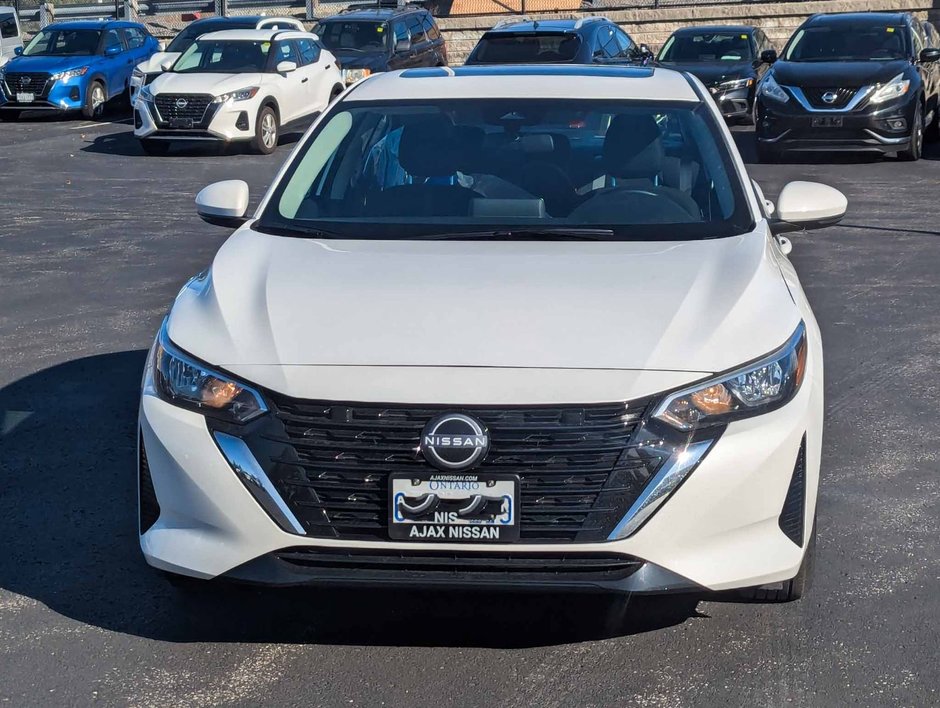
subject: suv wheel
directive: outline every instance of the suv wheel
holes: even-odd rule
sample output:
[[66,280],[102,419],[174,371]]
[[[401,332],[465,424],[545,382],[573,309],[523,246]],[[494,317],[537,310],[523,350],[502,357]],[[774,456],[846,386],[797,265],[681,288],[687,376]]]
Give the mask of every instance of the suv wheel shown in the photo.
[[272,154],[277,147],[279,135],[279,126],[277,116],[273,109],[269,106],[265,106],[260,110],[256,122],[255,138],[252,141],[252,147],[255,152],[262,154]]
[[93,81],[86,91],[85,101],[82,110],[82,116],[89,120],[96,120],[100,119],[104,112],[105,105],[107,101],[107,96],[104,85],[99,81]]
[[739,594],[741,598],[747,601],[769,603],[781,603],[795,601],[806,595],[811,587],[815,564],[816,542],[816,524],[814,519],[812,530],[802,563],[796,576],[790,580],[779,583],[780,587],[770,586],[760,586],[743,590]]
[[915,110],[910,140],[909,149],[898,152],[898,156],[901,160],[908,161],[916,161],[921,158],[924,134],[923,115],[923,111],[919,108]]

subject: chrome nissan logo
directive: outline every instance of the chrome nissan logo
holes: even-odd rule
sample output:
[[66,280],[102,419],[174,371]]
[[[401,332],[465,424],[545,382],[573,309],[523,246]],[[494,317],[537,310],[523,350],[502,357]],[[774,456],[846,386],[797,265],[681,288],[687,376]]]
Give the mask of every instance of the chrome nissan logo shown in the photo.
[[489,434],[485,426],[479,421],[469,416],[450,412],[432,420],[426,425],[421,435],[420,450],[428,462],[439,469],[446,471],[456,471],[469,469],[481,463],[488,452],[490,441]]
[[21,86],[27,86],[31,83],[29,82],[31,81],[29,77],[24,75],[25,76],[20,77],[19,82]]
[[832,91],[828,91],[822,95],[822,99],[825,103],[830,104],[834,103],[838,99],[838,94]]
[[188,101],[184,98],[180,98],[175,101],[175,106],[180,109],[184,109],[188,106]]

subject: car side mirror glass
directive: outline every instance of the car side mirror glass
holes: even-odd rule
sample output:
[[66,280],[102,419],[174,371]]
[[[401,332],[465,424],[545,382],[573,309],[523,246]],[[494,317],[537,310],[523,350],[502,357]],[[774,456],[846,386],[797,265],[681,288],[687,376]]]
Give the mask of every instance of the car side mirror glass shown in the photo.
[[919,57],[919,61],[922,63],[932,63],[940,60],[940,48],[929,47],[921,50]]
[[14,55],[19,56],[23,54],[23,47],[15,47],[14,50]]
[[122,46],[112,45],[105,48],[105,53],[104,51],[105,56],[112,57],[117,55],[122,52]]
[[768,64],[772,64],[776,62],[778,58],[777,53],[774,49],[768,49],[761,52],[760,57],[760,62]]
[[401,39],[396,42],[395,47],[395,53],[405,53],[411,51],[411,41],[408,39]]
[[246,182],[239,180],[227,180],[210,184],[198,193],[195,200],[197,214],[205,221],[211,224],[225,227],[236,228],[245,223],[249,200],[249,188]]
[[795,181],[787,184],[782,190],[776,203],[776,213],[770,224],[771,231],[776,234],[823,228],[838,223],[846,213],[848,202],[843,193],[827,185],[811,182]]
[[286,74],[296,71],[298,67],[296,63],[292,61],[282,61],[277,64],[276,69],[277,73]]

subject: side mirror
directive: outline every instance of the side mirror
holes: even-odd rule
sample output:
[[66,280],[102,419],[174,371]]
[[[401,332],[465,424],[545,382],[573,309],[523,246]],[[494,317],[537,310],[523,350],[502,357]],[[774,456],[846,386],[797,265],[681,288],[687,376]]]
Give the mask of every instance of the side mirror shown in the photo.
[[163,59],[159,62],[159,66],[162,71],[168,71],[172,68],[175,63],[175,58],[169,57]]
[[104,55],[108,57],[116,56],[122,52],[123,48],[119,45],[111,45],[105,48]]
[[232,228],[236,228],[247,221],[246,215],[249,201],[249,188],[246,182],[239,180],[227,180],[211,184],[200,191],[195,198],[197,214],[206,222],[214,225]]
[[776,234],[823,228],[838,223],[845,215],[848,203],[846,197],[839,191],[827,185],[811,182],[795,181],[787,184],[781,192],[777,201],[775,218],[770,221],[771,231]]
[[15,56],[19,56],[23,54],[24,48],[22,47],[15,47],[14,50],[14,54]]
[[761,52],[760,56],[760,60],[762,63],[771,64],[775,63],[777,61],[778,57],[776,50],[772,49],[768,49]]
[[411,51],[412,45],[410,39],[401,39],[396,42],[395,47],[395,53],[406,53]]
[[286,74],[296,71],[298,67],[296,63],[292,61],[282,61],[277,64],[276,69],[277,73]]
[[647,44],[641,43],[639,47],[641,55],[648,56],[652,56],[652,52]]
[[919,57],[919,61],[922,63],[932,63],[940,60],[940,48],[929,47],[921,50]]

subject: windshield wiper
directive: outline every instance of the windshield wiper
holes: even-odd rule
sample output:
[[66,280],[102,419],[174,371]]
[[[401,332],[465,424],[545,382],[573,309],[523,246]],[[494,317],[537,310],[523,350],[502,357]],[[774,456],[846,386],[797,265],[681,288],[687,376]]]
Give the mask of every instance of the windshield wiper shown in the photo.
[[486,231],[449,232],[416,237],[422,240],[534,240],[557,241],[571,240],[586,241],[600,241],[613,239],[614,234],[613,230],[597,228],[553,228],[524,227],[516,229],[506,229]]
[[295,225],[289,228],[287,227],[266,225],[260,222],[257,222],[251,227],[256,231],[267,234],[281,236],[322,239],[345,239],[352,238],[351,236],[317,228]]

